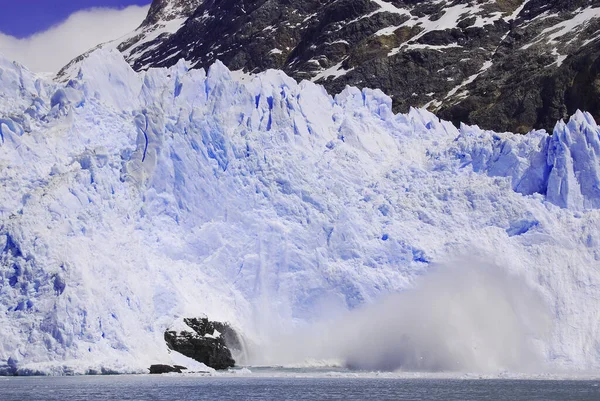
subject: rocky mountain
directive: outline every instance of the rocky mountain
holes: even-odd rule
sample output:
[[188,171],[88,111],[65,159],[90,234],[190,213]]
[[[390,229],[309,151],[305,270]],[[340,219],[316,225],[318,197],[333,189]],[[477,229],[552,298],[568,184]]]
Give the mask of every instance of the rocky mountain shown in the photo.
[[[596,118],[600,117],[600,0],[389,0],[226,0],[155,0],[144,23],[129,36],[109,45],[120,50],[135,70],[173,66],[181,57],[190,61],[195,68],[206,68],[218,59],[231,69],[253,74],[271,68],[282,70],[297,80],[308,79],[324,85],[331,93],[338,93],[347,85],[378,88],[393,97],[395,112],[407,112],[410,106],[424,107],[455,123],[460,121],[500,131],[526,132],[534,128],[544,128],[550,132],[557,120],[566,118],[578,109],[588,110]],[[65,76],[77,71],[75,63],[64,69],[60,75]]]

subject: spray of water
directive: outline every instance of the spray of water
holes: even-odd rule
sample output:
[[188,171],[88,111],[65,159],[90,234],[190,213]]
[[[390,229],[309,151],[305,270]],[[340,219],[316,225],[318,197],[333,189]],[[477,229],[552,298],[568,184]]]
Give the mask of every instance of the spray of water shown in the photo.
[[434,270],[417,281],[413,289],[385,297],[378,302],[347,313],[333,321],[317,323],[308,328],[298,330],[292,335],[277,336],[266,344],[255,346],[250,353],[250,363],[265,365],[301,365],[307,361],[322,360],[333,360],[352,368],[368,370],[381,370],[491,372],[503,371],[524,372],[540,371],[543,366],[542,346],[550,328],[548,309],[540,296],[520,279],[507,274],[500,268],[479,262],[475,263],[462,260],[458,263],[436,266]]

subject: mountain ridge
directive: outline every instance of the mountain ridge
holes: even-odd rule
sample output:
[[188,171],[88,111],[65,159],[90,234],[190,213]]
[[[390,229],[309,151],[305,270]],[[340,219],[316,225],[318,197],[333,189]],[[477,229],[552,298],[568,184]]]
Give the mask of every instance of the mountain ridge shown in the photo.
[[[557,120],[566,119],[578,109],[589,111],[596,119],[600,119],[600,94],[595,83],[600,77],[600,52],[598,45],[600,22],[600,4],[597,0],[555,1],[524,0],[504,1],[443,0],[427,1],[344,0],[332,1],[302,0],[293,1],[263,0],[256,2],[172,1],[156,0],[144,24],[126,40],[115,44],[135,70],[173,65],[181,58],[188,60],[194,68],[206,68],[218,59],[232,70],[256,72],[270,68],[281,69],[298,81],[306,79],[321,83],[332,93],[340,93],[346,85],[380,88],[394,99],[394,112],[407,112],[409,107],[424,107],[457,124],[463,122],[498,131],[525,132],[542,127],[551,133]],[[161,11],[169,7],[179,7],[178,19],[161,20]]]

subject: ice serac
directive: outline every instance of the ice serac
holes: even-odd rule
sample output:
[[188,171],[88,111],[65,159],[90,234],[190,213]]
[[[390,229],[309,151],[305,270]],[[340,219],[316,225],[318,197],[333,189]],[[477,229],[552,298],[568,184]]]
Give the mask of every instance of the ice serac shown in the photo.
[[[181,58],[186,58],[194,68],[207,68],[219,59],[231,70],[257,73],[273,68],[281,69],[296,80],[309,79],[324,85],[332,93],[339,93],[346,85],[377,88],[392,96],[395,112],[408,112],[410,107],[421,106],[438,113],[458,125],[463,122],[498,131],[517,131],[523,133],[536,129],[552,130],[557,120],[566,119],[578,109],[586,109],[597,119],[600,115],[600,90],[596,83],[600,76],[599,50],[600,0],[545,1],[541,0],[423,0],[419,1],[379,0],[288,0],[284,1],[248,0],[226,1],[176,0],[154,0],[144,23],[129,35],[101,46],[119,49],[137,72],[153,67],[171,67]],[[60,73],[63,80],[78,69],[72,64]]]
[[552,168],[548,182],[547,197],[551,202],[563,207],[579,210],[600,208],[600,164],[598,159],[600,152],[600,129],[590,114],[578,111],[567,124],[563,122],[558,123],[549,142],[548,157],[548,163]]
[[3,118],[13,113],[22,112],[26,109],[31,106],[30,112],[42,105],[34,103],[34,99],[39,99],[42,97],[47,97],[46,88],[49,84],[38,78],[22,66],[15,62],[11,62],[0,55],[0,84],[2,88],[0,95],[0,102]]
[[502,267],[542,294],[555,321],[551,338],[535,339],[549,364],[581,368],[600,368],[599,343],[600,219],[597,186],[599,128],[587,114],[576,114],[568,124],[559,124],[553,137],[539,131],[525,135],[499,134],[467,126],[458,129],[423,109],[411,109],[408,114],[393,114],[390,99],[379,90],[347,88],[334,98],[314,82],[297,82],[274,69],[240,81],[222,63],[214,63],[206,73],[180,62],[170,68],[134,73],[117,52],[99,51],[87,59],[73,79],[64,86],[40,80],[20,66],[2,60],[0,115],[4,141],[0,145],[0,369],[3,373],[57,373],[144,372],[153,364],[182,365],[164,342],[163,334],[178,318],[205,313],[216,321],[229,321],[253,343],[268,341],[273,334],[367,304],[387,293],[410,288],[417,277],[427,274],[435,263],[469,252]]
[[[556,124],[553,135],[549,136],[543,131],[531,133],[525,136],[517,136],[510,134],[499,134],[488,131],[482,131],[474,127],[463,126],[454,151],[462,159],[464,164],[471,164],[474,170],[484,172],[492,176],[511,177],[513,190],[526,195],[537,193],[545,195],[547,201],[561,207],[575,210],[600,209],[600,182],[598,154],[600,150],[600,129],[590,114],[579,111],[566,123],[561,121]],[[478,138],[473,142],[472,137]]]

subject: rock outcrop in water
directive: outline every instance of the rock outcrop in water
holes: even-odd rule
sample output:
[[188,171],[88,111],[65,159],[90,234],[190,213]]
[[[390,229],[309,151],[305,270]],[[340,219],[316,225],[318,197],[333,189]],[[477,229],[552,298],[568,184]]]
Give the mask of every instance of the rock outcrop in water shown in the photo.
[[155,364],[157,365],[153,365],[148,369],[150,370],[150,374],[154,374],[175,373],[181,373],[185,370],[187,370],[187,368],[183,366],[177,365],[173,365]]
[[235,366],[235,361],[232,355],[231,349],[241,350],[241,342],[237,333],[229,324],[219,322],[211,321],[206,317],[200,317],[196,318],[185,318],[172,327],[165,331],[165,340],[169,348],[186,356],[215,369],[225,369]]

